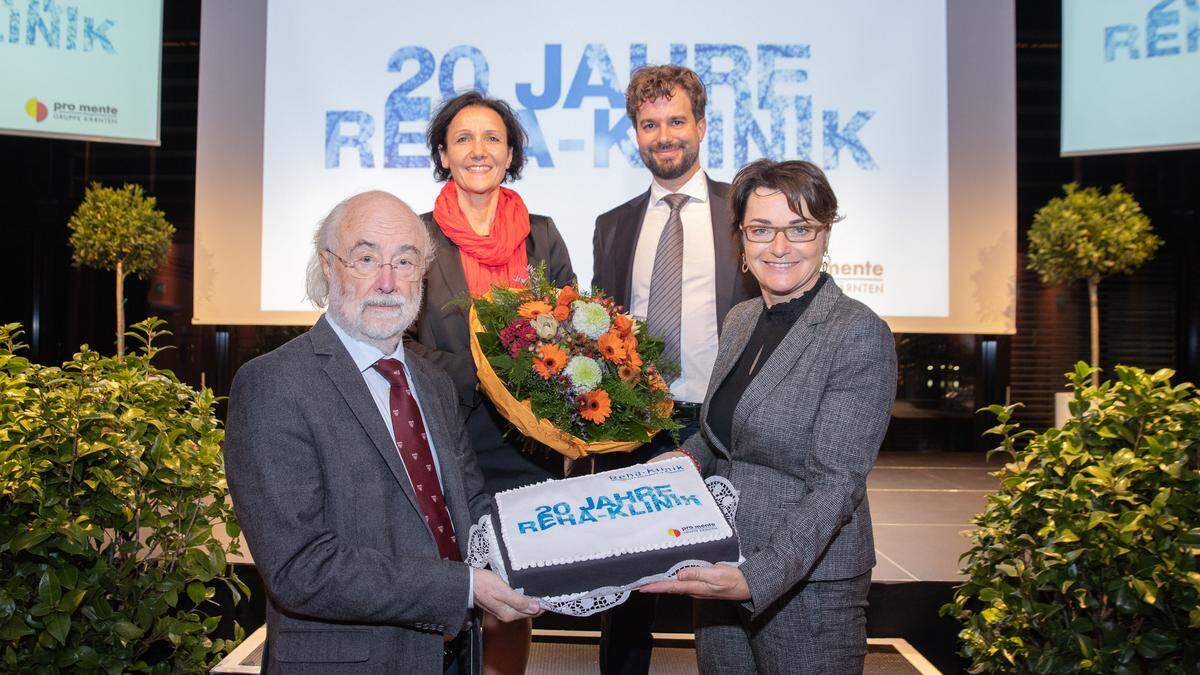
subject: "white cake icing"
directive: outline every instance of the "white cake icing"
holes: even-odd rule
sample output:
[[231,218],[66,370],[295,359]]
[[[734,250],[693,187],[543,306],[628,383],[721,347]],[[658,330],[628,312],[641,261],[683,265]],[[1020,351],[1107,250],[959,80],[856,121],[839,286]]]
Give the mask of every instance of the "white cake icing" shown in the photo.
[[678,458],[596,474],[546,482],[496,494],[495,501],[497,514],[512,570],[565,564],[720,540],[734,535],[690,458]]

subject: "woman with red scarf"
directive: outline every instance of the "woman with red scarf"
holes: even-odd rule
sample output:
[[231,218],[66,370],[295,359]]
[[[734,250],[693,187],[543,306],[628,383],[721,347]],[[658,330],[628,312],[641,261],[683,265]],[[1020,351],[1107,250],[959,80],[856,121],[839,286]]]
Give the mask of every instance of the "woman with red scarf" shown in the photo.
[[[425,304],[415,326],[416,343],[406,342],[407,347],[444,367],[454,381],[470,442],[484,476],[484,488],[489,494],[562,476],[562,456],[543,448],[523,449],[521,443],[532,444],[507,431],[507,423],[477,386],[476,372],[470,350],[467,308],[452,301],[468,293],[480,297],[495,284],[506,285],[527,279],[528,267],[546,262],[548,278],[560,286],[576,281],[565,244],[550,217],[530,214],[518,192],[501,186],[504,181],[518,179],[525,162],[526,134],[513,110],[504,102],[470,91],[445,102],[433,116],[426,133],[436,180],[445,182],[431,213],[421,215],[437,247],[436,257],[426,275]],[[524,672],[528,653],[530,621],[503,624],[485,619],[485,673]]]

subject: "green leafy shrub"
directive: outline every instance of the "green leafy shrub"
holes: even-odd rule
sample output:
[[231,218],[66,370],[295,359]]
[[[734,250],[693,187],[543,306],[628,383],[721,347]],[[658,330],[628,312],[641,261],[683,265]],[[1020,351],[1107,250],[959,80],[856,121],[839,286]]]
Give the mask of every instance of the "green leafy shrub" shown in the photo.
[[72,232],[69,241],[74,251],[73,260],[74,265],[115,272],[116,285],[116,324],[117,354],[123,354],[125,346],[124,281],[130,273],[144,279],[167,259],[169,248],[175,229],[165,218],[164,213],[156,208],[156,198],[146,195],[140,186],[128,183],[119,189],[108,188],[94,182],[86,191],[85,198],[67,224]]
[[1081,361],[1069,376],[1074,392],[1069,422],[1036,436],[1010,422],[1015,406],[990,406],[1000,423],[988,432],[1000,436],[1012,460],[996,473],[1002,486],[975,521],[979,529],[970,534],[974,545],[964,556],[968,579],[942,611],[964,622],[962,654],[973,662],[972,672],[1075,673],[1194,673],[1200,660],[1200,480],[1197,445],[1200,440],[1200,397],[1191,383],[1171,385],[1172,370],[1149,373],[1136,368],[1116,366],[1116,379],[1093,388],[1088,382],[1094,371]]
[[220,446],[224,436],[214,412],[216,399],[210,389],[196,391],[151,364],[162,320],[151,319],[134,326],[129,335],[144,346],[125,356],[105,357],[85,347],[61,368],[36,365],[19,355],[19,330],[15,323],[0,327],[0,670],[25,672],[198,672],[213,664],[235,643],[210,638],[221,617],[210,615],[215,583],[227,584],[236,601],[247,590],[226,563],[226,553],[237,553],[237,539],[227,546],[213,536],[213,525],[222,522],[231,537],[239,533],[227,497]]

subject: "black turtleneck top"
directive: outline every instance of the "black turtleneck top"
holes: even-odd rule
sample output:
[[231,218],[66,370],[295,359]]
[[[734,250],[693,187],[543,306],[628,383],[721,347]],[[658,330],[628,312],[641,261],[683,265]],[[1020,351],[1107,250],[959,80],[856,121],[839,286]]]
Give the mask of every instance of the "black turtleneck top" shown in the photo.
[[716,390],[710,403],[707,420],[709,427],[726,448],[732,450],[732,418],[735,408],[754,377],[768,360],[776,348],[803,314],[829,277],[826,273],[822,273],[813,288],[796,298],[764,308],[747,343],[735,365]]

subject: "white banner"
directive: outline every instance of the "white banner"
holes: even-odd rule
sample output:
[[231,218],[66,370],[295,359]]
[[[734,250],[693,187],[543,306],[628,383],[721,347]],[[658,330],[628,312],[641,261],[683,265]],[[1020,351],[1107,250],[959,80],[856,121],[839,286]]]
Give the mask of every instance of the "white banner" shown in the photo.
[[0,133],[148,144],[159,144],[159,112],[162,29],[162,0],[72,0],[66,3],[47,0],[0,0]]
[[1074,155],[1180,149],[1200,147],[1200,0],[1063,0],[1061,155]]

